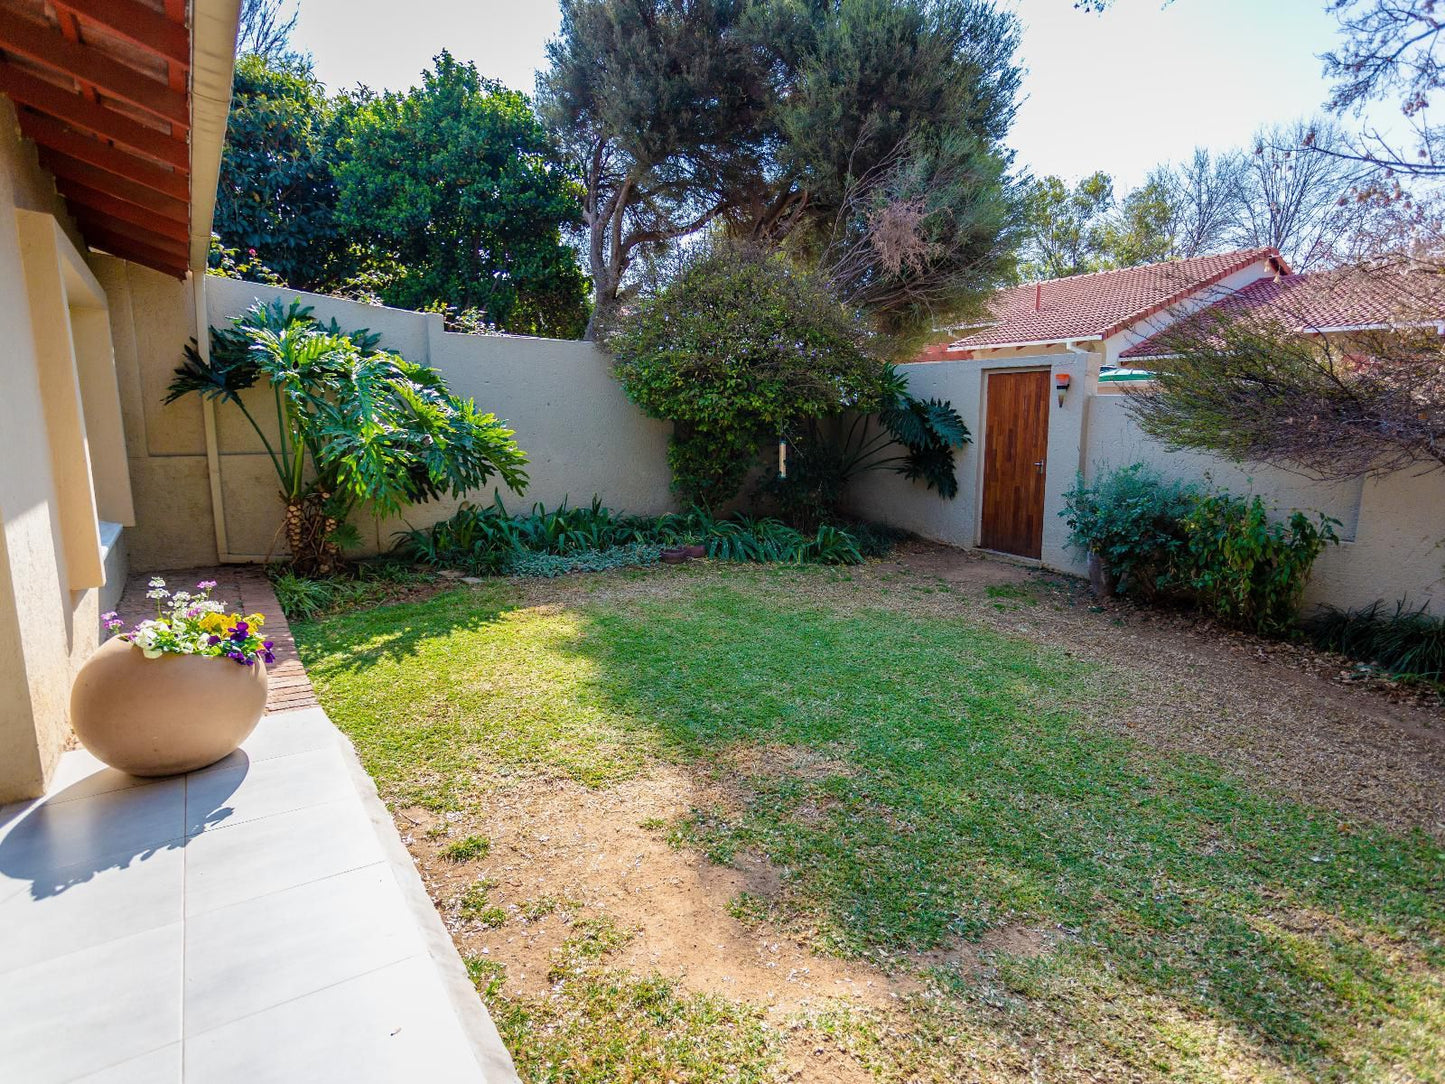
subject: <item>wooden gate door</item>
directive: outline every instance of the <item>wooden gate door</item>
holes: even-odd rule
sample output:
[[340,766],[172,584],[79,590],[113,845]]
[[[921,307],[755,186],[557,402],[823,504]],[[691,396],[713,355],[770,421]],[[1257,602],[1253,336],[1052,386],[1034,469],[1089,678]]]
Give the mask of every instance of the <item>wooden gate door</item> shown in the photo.
[[988,376],[980,544],[987,549],[1032,558],[1041,557],[1049,408],[1050,375],[1048,371],[997,372]]

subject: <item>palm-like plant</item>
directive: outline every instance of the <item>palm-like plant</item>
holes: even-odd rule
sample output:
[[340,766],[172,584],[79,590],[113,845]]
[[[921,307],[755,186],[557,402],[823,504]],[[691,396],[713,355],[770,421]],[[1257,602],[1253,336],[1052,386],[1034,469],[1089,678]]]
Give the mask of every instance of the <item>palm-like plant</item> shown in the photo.
[[907,377],[892,365],[885,366],[867,401],[856,403],[849,419],[808,419],[784,432],[790,450],[787,477],[769,479],[764,486],[774,495],[787,515],[809,530],[836,513],[849,483],[861,473],[874,470],[891,470],[911,480],[920,480],[946,500],[956,497],[958,490],[955,460],[957,451],[971,442],[970,431],[951,403],[938,399],[920,400],[909,393]]
[[[204,360],[192,342],[169,387],[168,403],[189,394],[234,404],[256,432],[274,465],[286,511],[283,527],[294,563],[301,571],[325,575],[335,570],[342,547],[357,539],[346,517],[360,504],[370,504],[378,515],[394,514],[407,505],[475,490],[495,476],[516,493],[526,488],[525,456],[506,427],[491,414],[479,412],[474,403],[451,394],[438,372],[377,348],[380,337],[367,332],[343,333],[335,324],[321,325],[297,299],[289,307],[278,301],[256,304],[228,327],[212,330],[210,357]],[[240,393],[256,387],[269,387],[275,411],[277,440],[273,443]]]

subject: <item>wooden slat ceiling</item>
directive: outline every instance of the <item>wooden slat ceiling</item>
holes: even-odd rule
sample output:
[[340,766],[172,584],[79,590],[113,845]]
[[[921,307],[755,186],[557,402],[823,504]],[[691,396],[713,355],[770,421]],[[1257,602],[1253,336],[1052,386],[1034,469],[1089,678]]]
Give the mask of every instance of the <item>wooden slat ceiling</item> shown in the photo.
[[190,210],[189,88],[190,32],[186,25],[187,0],[0,0],[0,90],[15,103],[22,133],[38,145],[42,164],[50,170],[88,245],[179,278],[186,276]]

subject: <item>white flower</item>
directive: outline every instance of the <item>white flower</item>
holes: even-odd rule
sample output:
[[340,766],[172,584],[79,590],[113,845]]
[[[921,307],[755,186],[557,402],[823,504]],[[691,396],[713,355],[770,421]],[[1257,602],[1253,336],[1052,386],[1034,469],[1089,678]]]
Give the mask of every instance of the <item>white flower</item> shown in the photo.
[[148,586],[155,588],[165,588],[165,579],[158,577],[154,577],[149,580]]

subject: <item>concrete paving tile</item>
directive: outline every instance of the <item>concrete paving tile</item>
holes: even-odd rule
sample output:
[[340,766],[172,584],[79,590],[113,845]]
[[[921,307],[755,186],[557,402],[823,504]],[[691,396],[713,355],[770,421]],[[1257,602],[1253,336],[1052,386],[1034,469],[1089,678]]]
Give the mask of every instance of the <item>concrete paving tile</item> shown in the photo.
[[191,838],[187,846],[186,915],[194,915],[368,865],[385,857],[374,829],[367,820],[359,799],[354,797],[268,817],[223,830],[202,833]]
[[393,873],[387,863],[380,863],[189,918],[186,929],[185,1029],[188,1037],[424,952],[423,942],[405,907]]
[[[463,1034],[430,960],[412,958],[186,1039],[187,1077],[210,1084],[292,1084],[297,1081],[355,1084],[395,1084],[406,1081],[424,1081],[428,1084],[481,1084],[486,1080]],[[284,1063],[273,1055],[278,1048],[287,1051]]]
[[7,1079],[28,1084],[58,1084],[120,1064],[174,1042],[181,1033],[182,924],[176,923],[7,973],[1,986],[23,996],[5,997],[4,1012],[0,1012],[0,1063]]
[[355,787],[348,775],[341,747],[333,746],[255,762],[223,770],[198,773],[186,779],[187,834],[230,827],[265,817],[347,797],[354,794]]
[[182,1044],[178,1041],[162,1048],[77,1079],[74,1084],[179,1084],[182,1080]]
[[0,882],[25,882],[35,899],[60,893],[106,869],[127,867],[184,836],[184,781],[173,779],[58,803],[42,802],[0,828]]
[[182,921],[184,863],[179,840],[126,866],[112,866],[99,870],[85,868],[73,874],[56,870],[42,883],[69,882],[69,888],[36,898],[27,890],[0,902],[0,977],[20,968]]

